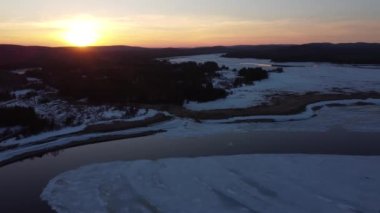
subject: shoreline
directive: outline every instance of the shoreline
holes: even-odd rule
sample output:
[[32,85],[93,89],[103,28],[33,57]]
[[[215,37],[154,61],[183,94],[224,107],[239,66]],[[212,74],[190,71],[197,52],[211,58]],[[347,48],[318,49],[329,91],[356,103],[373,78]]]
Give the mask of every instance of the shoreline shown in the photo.
[[191,110],[180,107],[164,107],[158,109],[169,111],[168,112],[182,118],[191,118],[198,121],[203,120],[221,120],[236,117],[260,116],[273,115],[291,115],[301,113],[305,110],[307,106],[316,103],[326,101],[334,101],[356,99],[360,99],[364,101],[366,99],[380,99],[380,93],[374,91],[372,92],[344,93],[335,94],[315,93],[308,93],[300,95],[296,94],[280,95],[271,98],[268,104],[263,104],[256,106],[246,108],[220,109],[196,111]]
[[2,161],[0,161],[0,168],[1,168],[7,165],[27,159],[32,157],[41,156],[52,152],[75,147],[83,146],[91,144],[103,143],[105,142],[118,140],[125,139],[135,138],[148,136],[164,132],[167,132],[164,130],[158,130],[154,131],[147,131],[135,133],[127,134],[112,135],[96,137],[91,138],[83,140],[75,140],[65,144],[34,151],[28,152],[23,153]]
[[162,113],[159,113],[155,115],[142,120],[130,121],[113,121],[109,123],[103,123],[91,124],[78,131],[70,133],[57,135],[49,137],[26,144],[14,144],[6,146],[0,146],[0,152],[22,147],[27,147],[31,145],[36,145],[48,143],[59,139],[67,137],[78,136],[87,134],[100,133],[115,132],[125,130],[133,129],[143,127],[148,127],[155,124],[162,122],[171,120],[173,118],[170,116],[168,116]]
[[[357,99],[364,102],[357,102],[356,105],[366,105],[365,100],[371,98],[376,99],[380,99],[380,93],[371,93],[357,94],[323,94],[303,95],[299,96],[295,95],[291,95],[276,97],[272,98],[272,105],[264,105],[243,109],[216,110],[197,112],[191,111],[190,116],[184,118],[192,118],[196,122],[202,122],[199,117],[203,119],[217,116],[217,119],[209,119],[216,122],[228,119],[220,124],[247,123],[254,122],[282,122],[274,119],[262,118],[250,118],[249,116],[279,116],[284,115],[295,116],[307,111],[309,105],[314,112],[323,108],[319,106],[310,106],[319,102],[330,101],[339,101]],[[130,133],[119,133],[116,131],[135,129],[141,127],[149,127],[156,124],[170,120],[174,117],[160,113],[155,116],[139,121],[124,122],[105,124],[98,124],[86,127],[85,129],[75,133],[69,134],[71,136],[75,135],[79,136],[94,133],[111,133],[108,135],[102,135],[81,139],[74,139],[66,143],[50,147],[45,147],[39,150],[27,151],[24,153],[16,154],[0,162],[0,168],[6,165],[32,157],[46,154],[52,152],[73,147],[118,140],[125,139],[148,136],[168,131],[158,127],[157,130],[143,130]],[[63,138],[68,135],[60,135],[51,137],[43,140],[32,142],[28,146],[20,145],[27,148],[40,145],[47,144],[55,140]],[[326,104],[326,106],[331,107],[344,106],[344,104]],[[228,121],[229,118],[234,118],[237,120]],[[13,147],[8,150],[17,150],[17,148]],[[267,112],[273,112],[273,114],[268,115]],[[178,114],[171,113],[181,118]],[[225,114],[229,112],[235,112],[230,114]],[[283,109],[284,106],[288,106]],[[187,110],[184,112],[190,112]],[[275,110],[282,109],[279,111]]]

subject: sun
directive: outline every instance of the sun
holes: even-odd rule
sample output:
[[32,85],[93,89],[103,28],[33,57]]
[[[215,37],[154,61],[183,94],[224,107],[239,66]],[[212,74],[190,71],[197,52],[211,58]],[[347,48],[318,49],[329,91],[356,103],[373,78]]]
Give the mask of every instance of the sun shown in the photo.
[[67,27],[64,38],[66,41],[72,45],[80,47],[90,46],[95,44],[98,40],[100,36],[99,31],[99,25],[96,21],[92,20],[73,20],[67,24]]

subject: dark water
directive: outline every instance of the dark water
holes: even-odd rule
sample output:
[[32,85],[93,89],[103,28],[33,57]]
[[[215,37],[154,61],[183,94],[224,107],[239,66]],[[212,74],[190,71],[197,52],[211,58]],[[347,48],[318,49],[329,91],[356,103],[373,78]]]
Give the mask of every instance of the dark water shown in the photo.
[[159,135],[104,143],[71,148],[44,156],[40,158],[29,159],[0,168],[0,213],[15,212],[19,213],[26,212],[51,212],[49,206],[40,200],[39,195],[50,179],[63,172],[89,164],[119,160],[154,159],[177,157],[186,157],[264,153],[288,153],[331,154],[354,155],[380,155],[380,133],[358,133],[335,130],[329,132],[321,133],[299,132],[256,132],[224,134],[203,137],[183,138],[170,138]]

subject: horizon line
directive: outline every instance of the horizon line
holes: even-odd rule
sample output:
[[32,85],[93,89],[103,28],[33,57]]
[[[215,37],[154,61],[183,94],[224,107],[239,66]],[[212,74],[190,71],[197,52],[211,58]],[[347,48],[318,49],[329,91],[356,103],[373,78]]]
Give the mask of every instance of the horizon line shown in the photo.
[[129,47],[134,48],[157,49],[189,49],[204,48],[227,47],[251,46],[269,46],[274,45],[272,46],[279,45],[277,46],[286,45],[294,46],[298,45],[319,44],[330,44],[334,45],[345,44],[380,44],[380,42],[371,42],[360,41],[356,42],[314,42],[295,44],[297,43],[274,43],[252,44],[247,44],[225,45],[216,45],[194,46],[163,46],[159,47],[145,46],[136,46],[125,44],[102,45],[77,46],[71,46],[69,45],[65,46],[61,46],[39,45],[20,44],[8,43],[0,43],[0,46],[10,46],[29,47],[33,47],[56,48],[82,48],[82,49],[86,48],[109,47]]

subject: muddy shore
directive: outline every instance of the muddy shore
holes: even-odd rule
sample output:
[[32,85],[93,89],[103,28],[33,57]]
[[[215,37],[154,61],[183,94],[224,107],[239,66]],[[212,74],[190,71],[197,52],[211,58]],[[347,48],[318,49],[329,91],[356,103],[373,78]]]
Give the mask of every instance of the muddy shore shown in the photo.
[[269,99],[268,103],[257,106],[247,108],[225,109],[221,109],[198,111],[194,111],[186,109],[182,107],[163,107],[159,109],[166,110],[174,115],[179,117],[192,118],[196,120],[212,120],[225,119],[235,117],[239,117],[261,115],[288,115],[300,113],[304,111],[307,105],[323,101],[341,100],[354,99],[367,99],[371,98],[376,99],[380,99],[380,92],[374,92],[368,92],[336,94],[307,93],[302,95],[292,94],[275,96]]

